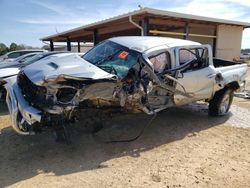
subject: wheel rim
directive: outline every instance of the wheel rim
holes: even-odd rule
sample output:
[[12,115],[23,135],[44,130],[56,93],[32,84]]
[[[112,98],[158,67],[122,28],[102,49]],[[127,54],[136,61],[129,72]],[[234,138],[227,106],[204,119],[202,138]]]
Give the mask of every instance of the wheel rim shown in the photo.
[[221,102],[220,107],[220,115],[223,115],[227,113],[230,103],[230,95],[229,94],[225,94]]

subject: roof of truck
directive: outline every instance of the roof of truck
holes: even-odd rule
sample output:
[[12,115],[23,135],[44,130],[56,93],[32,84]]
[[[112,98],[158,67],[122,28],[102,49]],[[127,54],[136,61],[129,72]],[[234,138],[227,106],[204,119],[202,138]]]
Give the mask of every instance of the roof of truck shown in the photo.
[[134,50],[141,52],[143,52],[151,48],[159,46],[165,45],[170,48],[173,47],[183,46],[192,45],[200,45],[200,43],[187,40],[173,38],[165,37],[144,36],[127,36],[125,37],[116,37],[109,39],[111,41],[119,44]]

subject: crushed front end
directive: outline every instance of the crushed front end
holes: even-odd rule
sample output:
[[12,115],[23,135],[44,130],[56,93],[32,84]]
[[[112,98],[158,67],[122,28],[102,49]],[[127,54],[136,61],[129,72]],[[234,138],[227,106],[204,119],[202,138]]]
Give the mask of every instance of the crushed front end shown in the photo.
[[[173,105],[173,97],[174,93],[179,92],[185,94],[175,89],[175,79],[168,74],[158,76],[147,62],[141,53],[135,51],[109,41],[94,48],[95,49],[100,48],[98,53],[91,51],[82,59],[78,56],[70,56],[49,61],[40,62],[27,66],[24,70],[20,72],[16,79],[12,79],[6,84],[7,96],[7,103],[12,119],[13,127],[19,134],[28,135],[41,131],[45,127],[50,126],[56,130],[65,129],[64,125],[79,119],[83,120],[83,125],[89,118],[95,121],[112,111],[123,111],[131,113],[145,112],[150,115]],[[105,52],[106,56],[100,56],[100,50],[104,50],[108,47],[113,49],[111,54]]]

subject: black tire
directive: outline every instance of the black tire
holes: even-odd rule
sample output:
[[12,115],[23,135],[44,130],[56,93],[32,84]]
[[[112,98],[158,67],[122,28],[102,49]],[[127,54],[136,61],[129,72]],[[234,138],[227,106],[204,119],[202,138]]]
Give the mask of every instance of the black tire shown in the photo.
[[233,100],[234,92],[231,88],[224,88],[224,89],[217,91],[214,96],[212,100],[209,101],[209,112],[208,110],[209,115],[214,116],[222,116],[227,114],[229,110]]

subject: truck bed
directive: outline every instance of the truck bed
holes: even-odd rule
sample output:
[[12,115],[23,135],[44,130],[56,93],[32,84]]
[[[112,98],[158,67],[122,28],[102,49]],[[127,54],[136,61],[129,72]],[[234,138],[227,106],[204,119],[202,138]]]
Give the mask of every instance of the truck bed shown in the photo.
[[213,58],[213,61],[214,67],[218,68],[216,67],[222,67],[236,65],[242,64],[237,62],[225,60],[223,59]]

